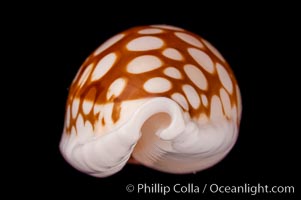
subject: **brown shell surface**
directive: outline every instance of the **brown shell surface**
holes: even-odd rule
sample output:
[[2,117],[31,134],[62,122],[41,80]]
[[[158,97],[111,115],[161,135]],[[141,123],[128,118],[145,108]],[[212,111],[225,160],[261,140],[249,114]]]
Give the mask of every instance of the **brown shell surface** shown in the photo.
[[[188,112],[193,120],[203,114],[210,117],[210,109],[212,97],[215,96],[221,99],[221,90],[229,96],[231,109],[234,105],[237,109],[239,98],[239,90],[233,73],[228,64],[217,51],[217,50],[201,37],[185,30],[158,26],[142,26],[129,29],[119,34],[106,45],[103,45],[89,56],[82,65],[70,88],[69,94],[66,107],[66,118],[68,115],[68,121],[65,125],[66,134],[70,134],[72,128],[76,128],[76,122],[80,114],[84,121],[89,121],[94,129],[97,120],[101,121],[103,125],[106,123],[105,118],[99,119],[99,113],[93,113],[93,106],[111,103],[113,103],[112,120],[115,124],[119,119],[120,115],[121,103],[125,101],[145,98],[158,97],[166,97],[172,99],[172,95],[176,93],[183,95],[188,104],[188,109],[180,105],[184,112]],[[130,73],[128,70],[128,64],[136,58],[145,55],[153,55],[161,61],[161,65],[155,69],[141,73]],[[150,47],[145,50],[129,50],[128,44],[138,38],[150,36],[156,38],[163,42],[159,47],[154,48]],[[158,76],[171,83],[171,87],[162,92],[150,92],[146,90],[144,86],[147,81]],[[195,83],[195,79],[191,79],[184,70],[184,66],[188,64],[197,67],[205,77],[207,88],[201,88]],[[98,64],[109,54],[114,56],[112,66],[108,68],[104,74],[98,78],[93,78],[93,74]],[[192,106],[187,96],[183,90],[183,85],[189,85],[196,91],[201,102],[199,106]],[[118,79],[122,79],[126,84],[117,95],[112,95],[108,96],[109,89],[112,83]],[[190,54],[189,49],[196,52],[203,52],[209,64],[203,64]],[[176,78],[168,76],[163,72],[169,67],[175,68],[180,72],[181,77]],[[227,88],[219,76],[217,66],[226,72],[226,81],[231,85],[232,91]],[[173,58],[165,56],[163,52],[170,48],[180,53],[180,58]],[[84,110],[83,106],[84,102],[89,102],[91,108]],[[207,70],[205,65],[209,66],[211,61],[214,70]],[[223,113],[228,118],[232,117],[226,113],[226,108],[223,107]],[[185,35],[184,39],[180,38],[181,33]],[[148,44],[143,44],[143,46],[148,46]]]

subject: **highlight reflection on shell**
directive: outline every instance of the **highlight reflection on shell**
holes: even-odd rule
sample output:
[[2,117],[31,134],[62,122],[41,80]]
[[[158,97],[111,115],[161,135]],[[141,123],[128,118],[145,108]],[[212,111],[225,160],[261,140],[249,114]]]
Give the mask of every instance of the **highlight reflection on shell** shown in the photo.
[[66,108],[65,124],[60,145],[61,152],[65,159],[75,168],[90,175],[98,177],[105,177],[120,171],[129,159],[135,162],[160,171],[171,173],[190,173],[202,170],[219,162],[230,150],[236,141],[241,114],[241,101],[239,88],[230,67],[218,51],[208,42],[199,36],[180,28],[164,25],[153,25],[132,28],[114,36],[105,42],[88,57],[81,67],[71,86]]

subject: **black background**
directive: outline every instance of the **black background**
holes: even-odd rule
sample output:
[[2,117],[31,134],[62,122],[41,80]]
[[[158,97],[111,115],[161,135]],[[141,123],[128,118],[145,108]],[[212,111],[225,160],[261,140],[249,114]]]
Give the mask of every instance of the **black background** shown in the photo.
[[[297,179],[297,161],[301,160],[297,152],[298,142],[297,136],[300,132],[298,115],[300,108],[296,95],[300,92],[298,76],[296,71],[300,66],[294,50],[297,41],[293,39],[296,30],[295,13],[284,14],[289,8],[253,7],[228,10],[212,10],[216,7],[193,9],[193,7],[176,10],[170,9],[146,12],[135,10],[122,13],[108,9],[109,14],[104,14],[105,6],[97,7],[93,4],[78,9],[57,6],[35,10],[34,14],[27,12],[18,19],[21,25],[13,32],[18,35],[24,56],[24,62],[18,74],[24,78],[25,73],[32,76],[27,76],[20,86],[25,85],[28,90],[24,96],[23,108],[35,117],[23,116],[20,125],[27,135],[21,135],[22,140],[26,140],[26,145],[18,154],[21,159],[16,166],[17,174],[26,174],[25,178],[15,178],[15,187],[26,188],[26,193],[38,195],[58,197],[65,195],[89,197],[94,196],[102,200],[107,193],[114,199],[121,194],[123,198],[144,199],[147,194],[128,193],[125,189],[126,185],[142,183],[150,184],[159,183],[171,186],[177,183],[184,185],[190,183],[201,186],[214,183],[222,185],[242,185],[246,183],[253,185],[293,185],[298,194]],[[122,171],[110,177],[102,179],[87,176],[73,169],[60,155],[58,147],[63,127],[65,104],[69,87],[78,69],[87,56],[108,38],[130,27],[150,24],[168,24],[181,27],[198,34],[212,43],[223,55],[231,66],[236,76],[242,93],[243,111],[239,138],[233,149],[225,159],[210,169],[189,175],[175,175],[162,173],[140,166],[126,165]],[[223,199],[227,197],[234,199],[292,199],[297,195],[287,194],[262,195],[212,194],[206,194],[174,194],[166,196],[157,193],[154,199],[165,199],[173,196],[177,199]],[[19,166],[23,168],[21,173]]]

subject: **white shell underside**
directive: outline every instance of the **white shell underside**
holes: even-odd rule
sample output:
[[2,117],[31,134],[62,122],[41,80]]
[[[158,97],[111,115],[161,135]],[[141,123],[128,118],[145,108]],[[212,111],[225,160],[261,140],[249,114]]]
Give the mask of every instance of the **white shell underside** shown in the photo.
[[131,117],[127,118],[126,122],[121,124],[116,128],[108,133],[101,135],[93,133],[85,133],[83,140],[79,140],[75,134],[68,135],[64,133],[60,145],[60,150],[67,161],[79,170],[96,177],[105,177],[113,174],[121,170],[127,162],[131,156],[140,163],[151,168],[161,171],[171,173],[191,173],[205,169],[217,163],[227,154],[234,144],[236,140],[238,132],[237,127],[237,114],[236,107],[232,108],[230,120],[219,116],[214,119],[210,119],[208,124],[190,118],[188,113],[183,112],[180,106],[173,100],[163,97],[155,97],[157,98],[147,99],[137,108],[132,112]]

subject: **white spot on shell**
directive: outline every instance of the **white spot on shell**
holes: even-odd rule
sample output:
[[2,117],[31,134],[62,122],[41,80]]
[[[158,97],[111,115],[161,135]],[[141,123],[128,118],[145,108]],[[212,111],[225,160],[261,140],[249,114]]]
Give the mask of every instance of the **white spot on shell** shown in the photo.
[[160,29],[152,28],[147,28],[149,29],[144,29],[137,32],[140,34],[156,34],[164,32]]
[[184,67],[184,70],[187,75],[192,82],[199,88],[203,90],[206,90],[208,86],[208,84],[205,76],[201,70],[195,66],[190,64],[186,64]]
[[181,79],[182,77],[181,72],[177,69],[174,67],[168,67],[164,69],[164,74],[172,78],[177,79]]
[[181,53],[177,50],[173,48],[168,48],[163,51],[163,55],[168,58],[180,61],[181,59],[182,61],[183,57]]
[[83,118],[81,114],[79,114],[78,118],[77,116],[76,125],[77,133],[81,132],[82,131],[78,131],[83,128],[84,124]]
[[108,126],[114,124],[113,119],[112,121],[112,116],[114,103],[110,103],[106,104],[102,107],[104,115],[104,119],[106,126]]
[[70,105],[68,105],[66,111],[66,117],[65,124],[68,128],[70,125],[70,111],[71,113],[70,109]]
[[222,84],[229,93],[232,94],[233,90],[233,85],[230,77],[228,72],[226,70],[221,64],[217,63],[216,66],[218,74],[218,76]]
[[224,111],[226,115],[226,116],[230,118],[231,116],[231,105],[230,98],[228,94],[223,87],[222,89],[221,87],[220,91],[220,95],[221,101],[223,105]]
[[117,97],[121,94],[124,89],[126,85],[126,79],[123,78],[119,78],[115,80],[110,86],[108,90],[106,98],[109,100],[112,96]]
[[78,98],[74,98],[72,104],[72,117],[75,118],[78,112],[80,100]]
[[93,72],[92,77],[92,81],[97,80],[101,78],[111,69],[113,65],[116,60],[117,57],[115,53],[110,53],[101,59],[96,66]]
[[195,109],[197,109],[200,105],[200,99],[198,94],[194,88],[190,85],[186,84],[187,85],[183,85],[182,88],[191,106]]
[[85,83],[89,76],[93,67],[93,63],[90,64],[90,65],[86,67],[86,68],[82,74],[80,78],[78,84],[80,88],[84,83]]
[[206,107],[208,106],[208,100],[206,95],[204,94],[202,94],[201,97],[203,105]]
[[212,45],[207,41],[204,39],[203,40],[203,41],[208,49],[217,57],[222,61],[225,62],[225,60],[218,50]]
[[201,48],[203,48],[203,44],[196,38],[193,36],[189,34],[180,32],[176,32],[175,35],[182,40],[187,43],[194,46]]
[[79,143],[83,143],[93,136],[93,129],[92,124],[88,120],[84,122],[82,115],[79,115],[76,122],[76,126],[78,139]]
[[93,110],[95,116],[98,112],[99,114],[101,110],[101,104],[99,104],[95,103]]
[[145,36],[141,37],[134,39],[127,44],[127,49],[133,51],[146,51],[151,50],[158,49],[162,47],[164,43],[163,40],[157,37],[151,36]]
[[[93,127],[90,121],[88,119],[85,123],[85,124],[84,128],[83,133],[85,133],[86,136],[83,137],[87,138],[88,138],[92,137],[93,135]],[[88,135],[89,133],[90,137],[89,136],[87,137],[87,133]]]
[[84,99],[82,106],[83,110],[83,111],[85,114],[89,114],[94,104],[95,94],[96,94],[96,90],[94,87],[90,89],[86,96],[87,97],[89,97],[89,99]]
[[217,120],[223,117],[222,105],[219,97],[215,95],[213,96],[212,96],[211,100],[210,117],[213,120]]
[[83,110],[85,114],[89,114],[89,111],[90,113],[92,106],[93,108],[93,102],[92,101],[84,100],[82,106]]
[[181,28],[169,25],[151,25],[151,27],[162,28],[166,29],[173,30],[183,31],[183,29]]
[[72,127],[71,131],[71,135],[76,135],[76,131],[75,127]]
[[213,62],[209,56],[204,52],[200,50],[193,48],[188,48],[188,51],[189,53],[196,62],[203,68],[208,72],[211,73],[215,72],[214,71],[214,67]]
[[137,74],[146,72],[154,70],[160,67],[162,64],[161,60],[157,57],[152,55],[145,55],[137,57],[130,62],[127,66],[127,71],[130,73]]
[[97,55],[113,45],[123,38],[126,35],[122,34],[117,34],[119,35],[116,35],[112,37],[109,39],[98,48],[94,53],[94,55]]
[[92,138],[90,137],[93,136],[93,129],[91,123],[88,121],[84,122],[82,115],[79,115],[76,122],[77,138],[76,138],[79,144],[85,144],[83,143],[87,142],[88,138]]
[[173,94],[172,94],[171,98],[181,105],[187,112],[189,109],[189,107],[185,97],[181,94],[179,93],[175,93]]
[[162,93],[170,90],[172,86],[171,82],[164,78],[159,77],[155,77],[148,80],[144,83],[144,88],[147,92],[154,93]]
[[201,126],[204,125],[206,126],[207,123],[208,125],[209,121],[208,117],[205,113],[201,113],[199,116],[197,123]]

